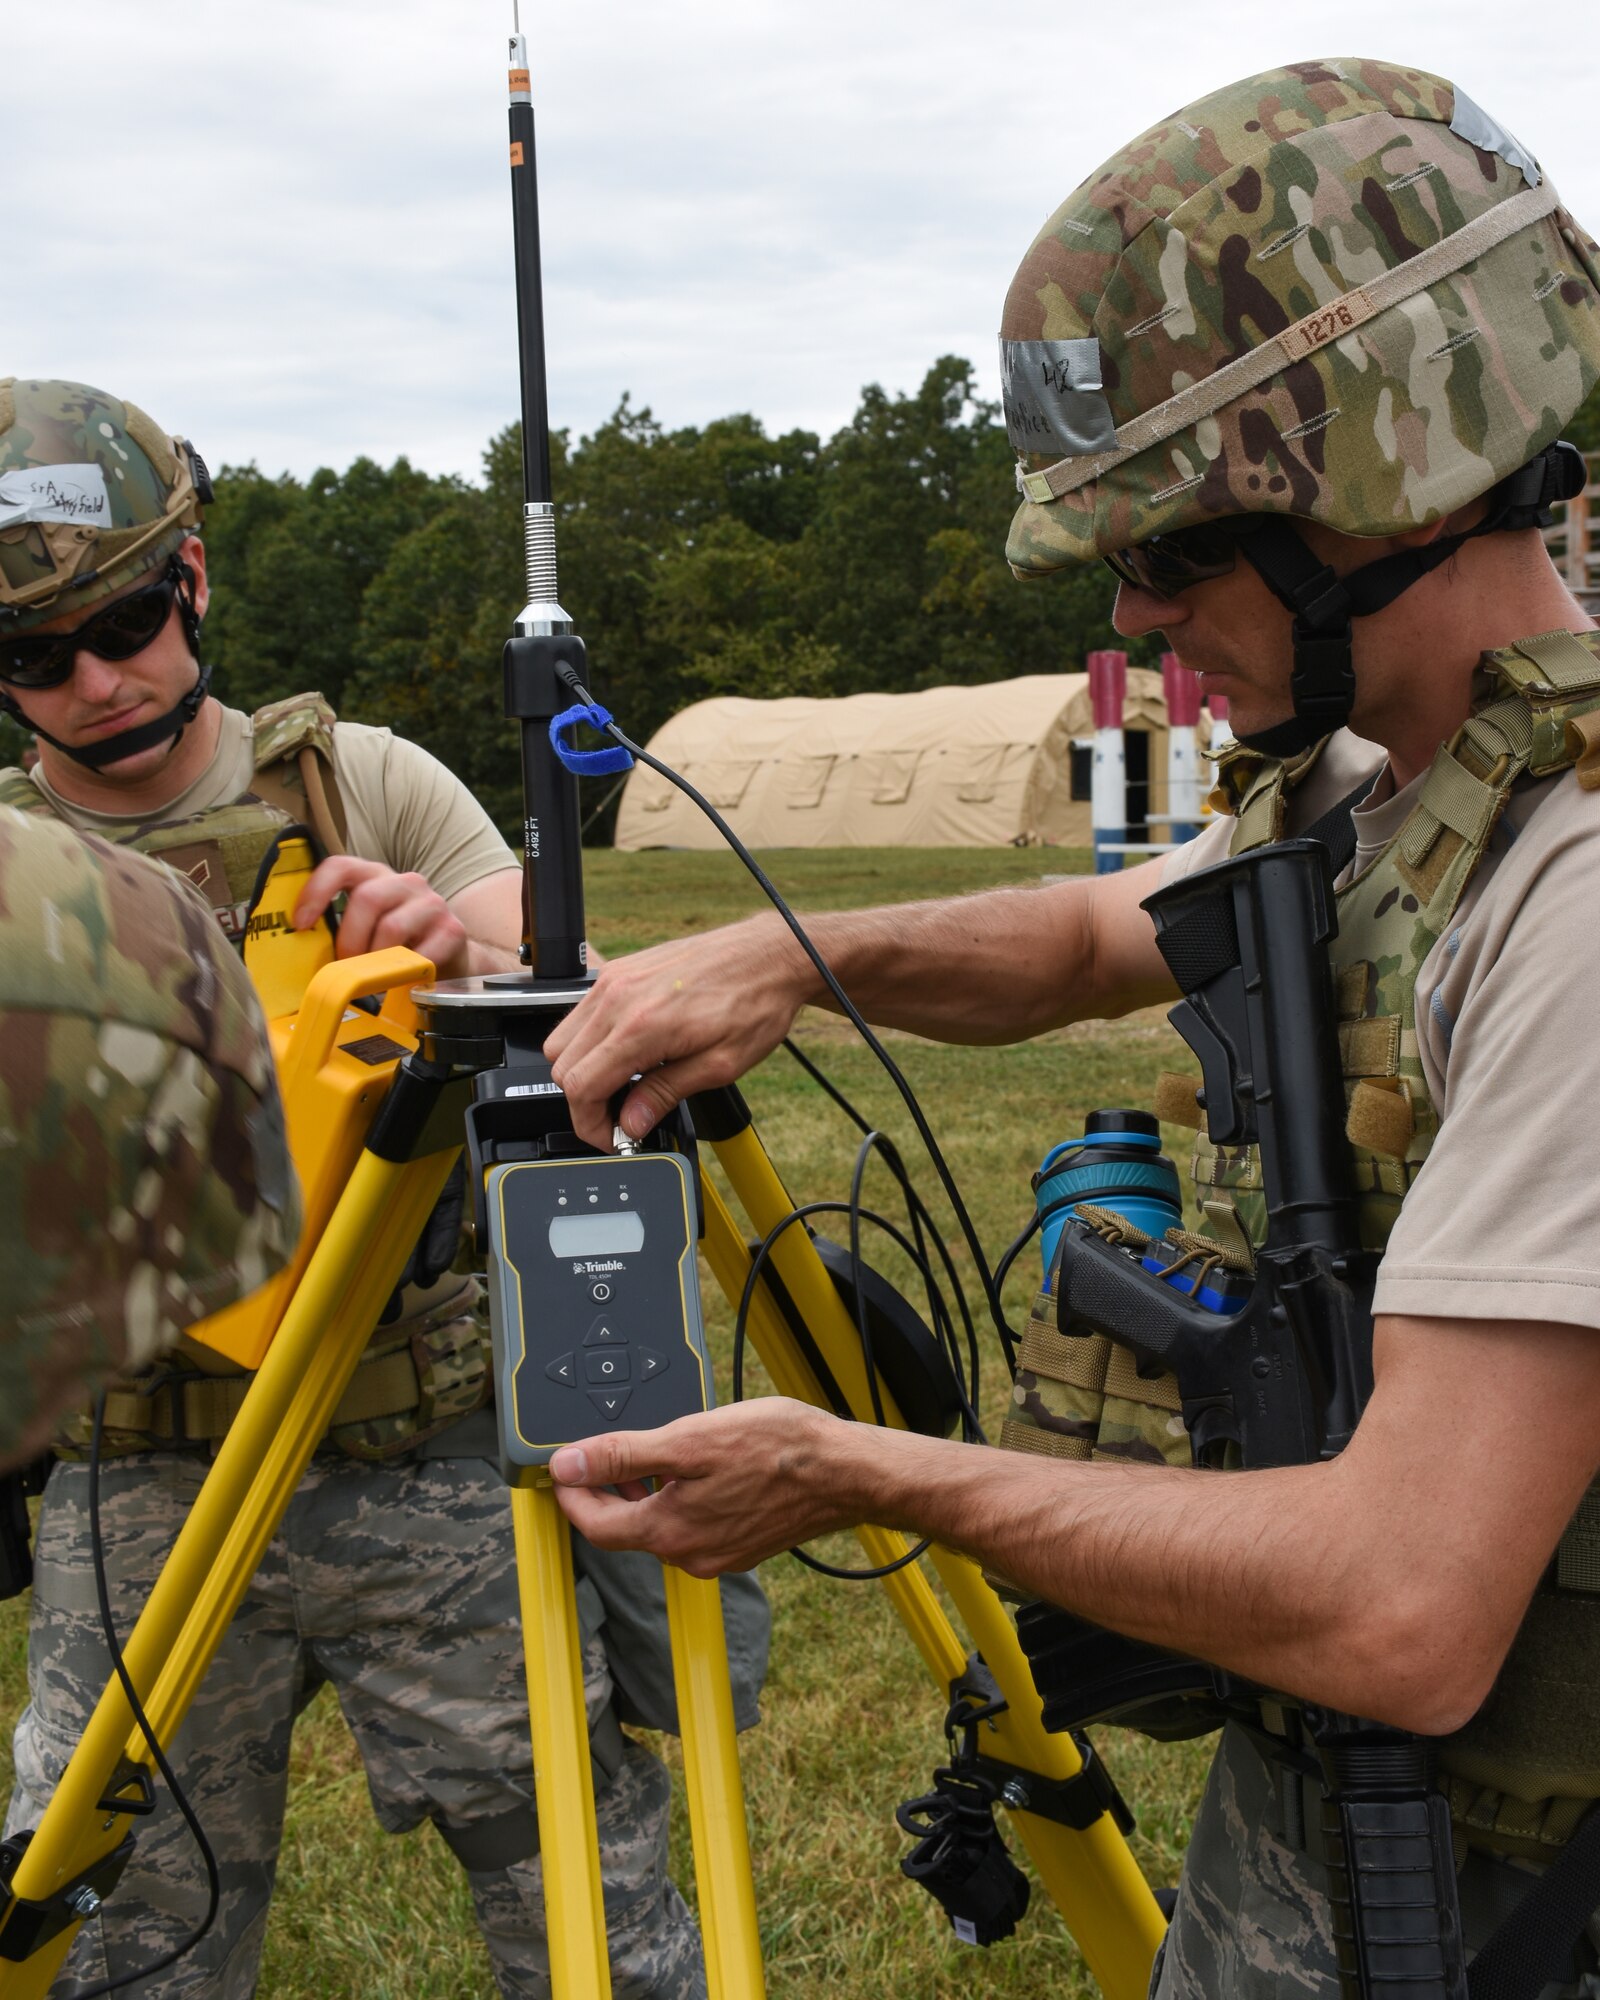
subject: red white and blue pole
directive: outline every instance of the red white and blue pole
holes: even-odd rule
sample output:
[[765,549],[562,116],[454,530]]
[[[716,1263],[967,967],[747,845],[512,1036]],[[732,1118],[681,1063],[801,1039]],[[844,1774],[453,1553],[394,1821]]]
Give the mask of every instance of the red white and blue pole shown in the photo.
[[1090,651],[1087,662],[1094,727],[1091,796],[1091,819],[1096,873],[1112,872],[1122,867],[1127,836],[1126,763],[1123,721],[1127,682],[1127,654],[1121,650]]
[[1182,665],[1175,653],[1167,652],[1161,659],[1168,734],[1167,773],[1167,811],[1171,841],[1182,844],[1199,833],[1202,815],[1202,789],[1200,780],[1197,732],[1201,706],[1200,676]]

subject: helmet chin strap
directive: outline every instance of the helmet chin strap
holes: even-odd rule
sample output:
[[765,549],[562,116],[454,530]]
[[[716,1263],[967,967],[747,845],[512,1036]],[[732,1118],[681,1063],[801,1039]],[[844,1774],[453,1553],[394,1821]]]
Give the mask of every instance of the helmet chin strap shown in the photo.
[[1394,551],[1341,577],[1312,553],[1288,519],[1277,516],[1241,516],[1219,523],[1293,618],[1292,717],[1269,728],[1239,736],[1247,746],[1278,758],[1299,754],[1348,722],[1356,691],[1353,663],[1352,620],[1384,609],[1413,584],[1454,555],[1465,542],[1487,533],[1549,526],[1549,505],[1581,492],[1586,474],[1582,457],[1572,445],[1558,441],[1490,490],[1485,518],[1460,534],[1443,536],[1422,548]]
[[198,669],[196,684],[174,707],[153,720],[90,745],[70,745],[54,737],[29,718],[11,693],[0,691],[0,708],[61,754],[88,770],[98,771],[170,739],[174,751],[185,729],[194,721],[209,692],[212,669],[200,663],[201,622],[194,608],[194,574],[189,565],[174,555],[169,562],[169,573],[176,573],[179,585],[176,600],[185,637]]
[[156,719],[93,744],[72,746],[49,734],[26,716],[11,696],[4,697],[6,710],[18,718],[33,734],[82,767],[97,771],[170,739],[174,750],[185,729],[193,722],[209,691],[212,668],[201,667],[194,687],[175,706]]

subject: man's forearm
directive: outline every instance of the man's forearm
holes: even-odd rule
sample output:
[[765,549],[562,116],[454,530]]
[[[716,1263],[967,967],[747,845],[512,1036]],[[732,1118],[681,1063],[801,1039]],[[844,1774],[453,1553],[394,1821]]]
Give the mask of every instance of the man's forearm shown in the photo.
[[[1154,1467],[1060,1463],[852,1427],[824,1476],[848,1488],[852,1512],[884,1525],[924,1534],[993,1568],[1024,1590],[1135,1639],[1203,1658],[1253,1681],[1348,1711],[1370,1712],[1376,1687],[1403,1680],[1402,1702],[1387,1718],[1411,1727],[1446,1727],[1461,1719],[1430,1708],[1431,1690],[1444,1687],[1449,1637],[1439,1635],[1437,1663],[1415,1658],[1396,1676],[1392,1628],[1382,1616],[1383,1585],[1352,1548],[1347,1486],[1338,1463],[1232,1475]],[[1412,1685],[1428,1692],[1413,1706]]]
[[[1131,980],[1122,959],[1109,960],[1097,944],[1094,877],[1046,888],[1019,888],[869,910],[801,915],[802,925],[852,1002],[871,1022],[948,1042],[1003,1046],[1072,1021],[1116,1015],[1161,995],[1163,982]],[[771,927],[773,949],[792,955],[802,999],[825,1008],[835,1006],[822,981],[775,917],[754,920]]]

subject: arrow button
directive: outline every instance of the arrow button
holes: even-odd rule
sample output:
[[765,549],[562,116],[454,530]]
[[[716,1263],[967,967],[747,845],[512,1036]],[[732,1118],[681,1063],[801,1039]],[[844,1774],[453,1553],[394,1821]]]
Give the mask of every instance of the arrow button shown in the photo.
[[626,1337],[609,1316],[602,1314],[594,1322],[584,1338],[584,1346],[589,1347],[605,1344],[623,1344]]
[[576,1386],[576,1371],[574,1354],[570,1352],[559,1357],[547,1366],[545,1373],[548,1378],[566,1386]]
[[666,1356],[648,1347],[640,1347],[635,1350],[639,1363],[639,1375],[641,1381],[646,1381],[666,1369],[669,1364]]
[[629,1399],[630,1389],[624,1387],[608,1390],[589,1390],[589,1399],[603,1418],[610,1422],[619,1420]]

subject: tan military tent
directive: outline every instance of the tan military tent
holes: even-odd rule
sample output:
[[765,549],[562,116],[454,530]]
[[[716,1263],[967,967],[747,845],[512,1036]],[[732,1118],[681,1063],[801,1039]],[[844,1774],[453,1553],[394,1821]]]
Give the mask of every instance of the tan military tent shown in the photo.
[[[1093,726],[1087,674],[1039,674],[985,685],[825,699],[716,697],[690,706],[663,725],[647,747],[705,793],[744,841],[752,847],[1090,845],[1089,748]],[[618,848],[716,848],[721,838],[703,814],[657,773],[639,765],[626,782],[614,840]],[[1125,711],[1132,839],[1142,838],[1147,815],[1166,812],[1166,715],[1159,673],[1131,669]],[[1166,838],[1159,824],[1149,837]]]

